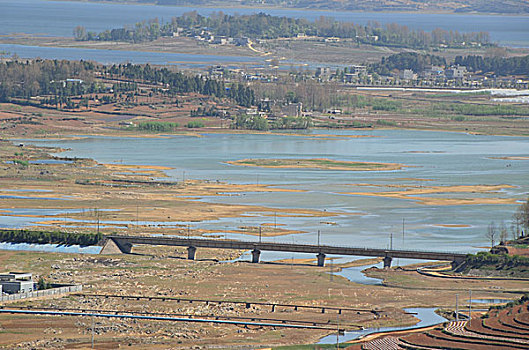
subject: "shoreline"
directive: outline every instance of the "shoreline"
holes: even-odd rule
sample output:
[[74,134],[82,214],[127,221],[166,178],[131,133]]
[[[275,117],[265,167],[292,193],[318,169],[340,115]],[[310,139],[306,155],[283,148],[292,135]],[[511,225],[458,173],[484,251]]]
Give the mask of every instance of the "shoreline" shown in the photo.
[[[269,168],[311,169],[353,171],[390,171],[401,170],[402,168],[409,167],[402,164],[392,163],[359,162],[339,161],[326,158],[322,158],[276,159],[245,159],[233,161],[227,161],[226,163],[231,165],[252,167]],[[267,162],[275,162],[279,164],[267,164]],[[294,161],[298,164],[293,164]]]
[[141,3],[129,1],[117,2],[100,0],[102,1],[90,0],[45,0],[48,1],[73,2],[79,2],[98,3],[118,5],[138,5],[149,6],[172,7],[180,7],[192,9],[200,8],[209,9],[217,9],[221,7],[229,9],[250,9],[263,10],[272,9],[289,11],[316,11],[324,13],[335,12],[342,12],[363,14],[368,13],[376,14],[385,13],[391,14],[395,13],[400,14],[435,14],[452,15],[497,16],[524,16],[523,14],[487,12],[479,12],[473,11],[462,13],[447,10],[443,11],[384,11],[362,10],[349,10],[340,8],[330,9],[294,7],[284,7],[271,5],[269,6],[262,6],[240,5],[235,6],[227,4],[220,4],[216,6],[206,6],[208,5],[194,6],[192,4],[176,5],[161,5],[154,3]]

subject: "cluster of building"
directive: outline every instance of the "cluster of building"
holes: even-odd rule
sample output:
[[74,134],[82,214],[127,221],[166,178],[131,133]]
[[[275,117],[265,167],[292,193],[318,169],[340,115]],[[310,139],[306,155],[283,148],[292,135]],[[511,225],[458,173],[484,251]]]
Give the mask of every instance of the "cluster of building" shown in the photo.
[[422,72],[416,73],[410,69],[406,69],[402,70],[398,73],[398,77],[402,80],[416,80],[420,78],[431,80],[442,79],[447,79],[451,80],[464,79],[468,74],[466,67],[457,65],[446,68],[446,69],[440,66],[430,65],[425,68]]
[[501,77],[471,74],[465,66],[456,65],[445,67],[434,65],[426,66],[422,71],[416,72],[411,69],[404,69],[394,72],[387,76],[376,76],[369,73],[367,67],[362,65],[354,65],[356,66],[347,67],[344,71],[333,69],[329,67],[321,67],[316,69],[314,77],[320,81],[339,81],[347,84],[378,85],[399,85],[436,86],[463,86],[471,88],[492,87],[507,87],[523,89],[527,89],[529,85],[529,81],[514,77]]
[[[250,39],[247,37],[232,37],[216,35],[206,30],[204,30],[198,34],[194,36],[194,39],[200,42],[206,42],[211,44],[220,45],[228,45],[245,46],[251,43]],[[179,36],[175,34],[177,33],[173,33],[173,36]]]
[[31,273],[15,272],[6,273],[0,274],[0,294],[7,294],[24,293],[31,292],[37,289],[37,284],[33,281]]

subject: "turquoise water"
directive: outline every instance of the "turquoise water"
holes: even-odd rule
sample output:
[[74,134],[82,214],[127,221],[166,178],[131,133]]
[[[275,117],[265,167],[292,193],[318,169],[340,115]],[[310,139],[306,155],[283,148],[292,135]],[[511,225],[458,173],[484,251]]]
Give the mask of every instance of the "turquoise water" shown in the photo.
[[489,31],[493,40],[505,45],[521,46],[525,47],[529,46],[529,23],[528,16],[467,15],[399,13],[328,11],[280,9],[216,8],[201,8],[170,6],[130,5],[59,1],[27,0],[0,0],[0,35],[15,33],[25,33],[62,36],[72,36],[73,29],[78,25],[86,26],[87,30],[98,32],[157,17],[161,21],[169,21],[171,17],[195,10],[204,16],[219,11],[229,14],[237,13],[244,14],[263,12],[273,15],[307,19],[312,20],[325,16],[332,17],[337,20],[365,24],[370,21],[377,21],[382,24],[395,23],[406,25],[410,28],[428,31],[438,28],[463,32],[476,31]]
[[[348,194],[352,192],[385,191],[380,187],[365,187],[357,184],[420,186],[485,185],[509,184],[515,187],[495,193],[454,193],[424,196],[455,198],[476,197],[524,200],[529,192],[529,160],[513,160],[491,159],[496,157],[529,155],[529,138],[489,136],[441,132],[380,130],[369,132],[370,138],[325,138],[288,136],[268,134],[263,135],[207,134],[203,137],[173,136],[166,138],[145,138],[86,137],[76,140],[31,141],[39,145],[52,146],[72,149],[60,156],[91,157],[100,162],[169,166],[175,168],[166,172],[172,180],[193,179],[216,180],[240,184],[255,183],[275,185],[289,189],[297,189],[304,192],[244,193],[240,195],[207,197],[200,200],[218,203],[255,205],[281,209],[297,208],[320,210],[329,214],[325,217],[282,217],[256,212],[241,217],[191,223],[192,227],[219,230],[218,235],[236,239],[258,240],[258,237],[229,234],[223,234],[222,230],[233,230],[243,226],[277,222],[283,228],[308,232],[292,236],[265,238],[265,241],[311,243],[317,243],[317,231],[321,230],[321,244],[385,248],[390,246],[390,235],[393,234],[393,248],[420,249],[467,252],[479,250],[488,244],[485,234],[487,225],[492,221],[506,221],[507,227],[517,204],[448,205],[422,204],[415,200]],[[401,163],[410,167],[395,171],[365,172],[304,169],[269,169],[228,165],[227,161],[248,158],[299,158],[327,158],[339,160]],[[361,135],[367,132],[317,130],[313,133],[330,133],[342,135]],[[462,227],[443,227],[439,225],[465,225]],[[402,220],[405,220],[404,237],[402,233]],[[173,220],[172,224],[188,224]]]

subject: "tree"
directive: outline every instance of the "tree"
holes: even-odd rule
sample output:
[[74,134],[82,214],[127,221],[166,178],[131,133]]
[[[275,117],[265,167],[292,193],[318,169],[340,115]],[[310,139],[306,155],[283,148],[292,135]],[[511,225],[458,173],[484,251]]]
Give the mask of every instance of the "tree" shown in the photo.
[[38,290],[42,290],[51,288],[51,283],[45,281],[43,277],[41,276],[38,281],[37,284],[37,288]]
[[486,238],[490,240],[491,242],[491,248],[495,247],[494,246],[495,240],[497,233],[497,231],[496,226],[494,222],[491,222],[488,227],[487,229]]
[[83,41],[87,39],[87,35],[85,27],[81,26],[77,26],[73,31],[73,33],[75,40],[79,41]]
[[513,217],[513,221],[515,222],[519,233],[519,229],[521,229],[521,236],[526,235],[529,231],[529,199],[528,197],[527,201],[522,204],[515,213]]
[[508,231],[506,226],[504,222],[501,222],[499,228],[499,236],[500,244],[504,244],[507,240]]

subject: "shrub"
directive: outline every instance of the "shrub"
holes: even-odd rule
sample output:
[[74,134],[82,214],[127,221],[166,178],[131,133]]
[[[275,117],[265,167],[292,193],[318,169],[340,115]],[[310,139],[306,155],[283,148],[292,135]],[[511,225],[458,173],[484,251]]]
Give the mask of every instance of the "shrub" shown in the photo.
[[204,127],[204,123],[203,123],[199,121],[191,121],[187,123],[186,127],[189,128],[200,128]]

